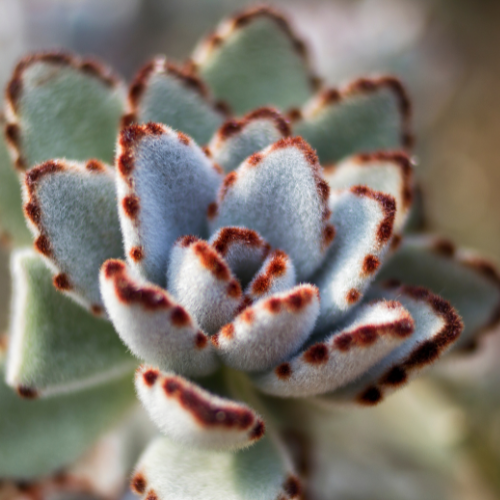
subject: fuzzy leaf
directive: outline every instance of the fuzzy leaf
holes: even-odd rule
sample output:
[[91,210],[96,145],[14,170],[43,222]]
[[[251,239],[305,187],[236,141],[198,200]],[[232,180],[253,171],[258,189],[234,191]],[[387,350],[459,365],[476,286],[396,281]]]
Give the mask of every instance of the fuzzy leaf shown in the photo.
[[410,160],[406,154],[401,152],[376,152],[378,153],[358,155],[347,159],[335,166],[324,169],[324,176],[332,190],[338,190],[350,188],[357,185],[363,185],[375,190],[391,195],[395,200],[397,209],[394,224],[394,230],[398,232],[402,230],[412,205],[413,193],[413,170]]
[[283,292],[292,288],[296,283],[296,275],[293,263],[286,253],[280,250],[275,250],[268,256],[261,269],[256,275],[246,290],[246,295],[253,300],[261,299],[272,295],[276,293]]
[[118,338],[110,322],[94,317],[72,301],[54,289],[50,272],[41,258],[31,250],[21,250],[13,254],[11,265],[13,280],[13,303],[10,330],[10,343],[6,373],[8,384],[21,390],[31,390],[42,396],[63,392],[73,392],[114,379],[132,371],[136,364]]
[[384,267],[379,276],[379,281],[389,280],[399,280],[406,284],[426,287],[448,300],[461,316],[464,324],[464,330],[453,348],[462,348],[469,347],[481,333],[491,330],[498,322],[500,307],[500,278],[493,264],[473,252],[457,248],[449,241],[436,237],[413,236],[405,238],[398,249]]
[[[128,409],[134,405],[135,398],[130,371],[126,376],[99,386],[73,393],[40,400],[23,400],[0,380],[0,477],[7,478],[29,479],[54,472],[76,460],[88,449],[99,436],[118,423]],[[3,368],[0,362],[0,374],[3,380]],[[34,396],[25,391],[24,396]]]
[[254,377],[256,384],[264,393],[284,397],[305,397],[328,392],[357,378],[402,343],[413,332],[414,323],[409,313],[399,302],[380,301],[360,307],[347,326],[324,337],[321,342],[311,343],[298,354],[288,361],[278,366],[271,371]]
[[[15,171],[8,153],[3,133],[0,133],[0,239],[16,245],[24,245],[32,242],[32,237],[27,227],[22,208],[21,187],[19,176]],[[0,127],[4,129],[4,121],[0,115]]]
[[373,405],[379,403],[384,397],[405,385],[425,368],[440,358],[459,337],[463,327],[461,320],[457,313],[449,303],[440,297],[421,287],[403,286],[393,286],[385,289],[373,289],[371,297],[381,297],[391,300],[398,300],[410,313],[415,323],[415,332],[405,342],[371,368],[361,377],[356,381],[333,393],[327,397],[340,401],[354,401],[366,405]]
[[309,68],[303,43],[295,37],[285,19],[279,14],[267,8],[256,8],[242,13],[220,25],[212,35],[198,47],[194,55],[194,62],[201,76],[208,84],[218,99],[226,99],[237,115],[261,106],[272,105],[282,109],[300,105],[311,96],[315,86]]
[[118,147],[118,167],[117,184],[120,218],[127,256],[130,265],[146,278],[161,286],[165,286],[168,257],[176,238],[189,234],[202,237],[207,236],[206,215],[209,204],[214,201],[222,178],[220,173],[199,147],[186,135],[163,125],[153,123],[145,125],[132,125],[121,132]]
[[410,102],[405,90],[399,80],[391,77],[360,79],[351,83],[345,88],[324,90],[310,101],[301,112],[293,113],[293,133],[301,136],[316,149],[322,164],[338,161],[353,154],[373,152],[380,150],[394,150],[411,147],[412,141],[410,122]]
[[236,449],[248,446],[262,437],[265,431],[263,420],[247,405],[217,396],[184,378],[169,372],[161,372],[157,369],[149,366],[142,366],[137,370],[135,381],[137,393],[149,415],[161,432],[173,440],[185,445],[218,450],[229,449]]
[[164,290],[132,274],[123,261],[109,260],[103,265],[100,276],[102,296],[109,316],[120,337],[134,355],[145,361],[159,366],[163,369],[191,375],[208,375],[218,366],[212,346],[206,334],[200,330],[193,317]]
[[249,113],[241,120],[234,119],[226,122],[213,137],[208,147],[210,154],[214,161],[222,167],[226,173],[236,169],[246,158],[276,142],[280,139],[290,135],[290,128],[286,119],[277,111],[271,108],[260,108]]
[[186,236],[177,241],[172,250],[168,270],[168,290],[187,310],[197,321],[203,330],[210,334],[217,332],[222,326],[231,320],[242,301],[242,291],[240,283],[233,275],[229,267],[224,260],[214,248],[206,242],[191,236]]
[[309,285],[299,285],[291,290],[262,299],[247,308],[231,323],[227,325],[211,339],[222,358],[224,363],[236,369],[248,371],[258,371],[265,370],[284,360],[298,350],[307,339],[313,330],[319,311],[319,295],[316,287]]
[[18,64],[7,87],[7,116],[8,120],[7,135],[13,148],[13,157],[18,168],[26,169],[53,158],[65,158],[84,161],[90,158],[96,158],[111,164],[113,160],[114,147],[120,119],[125,109],[125,91],[118,79],[105,67],[98,63],[57,52],[50,53],[35,53],[21,60]]
[[330,214],[327,204],[329,189],[327,183],[323,180],[321,170],[314,151],[300,138],[287,138],[279,141],[260,153],[254,154],[236,170],[227,175],[219,192],[218,205],[212,220],[212,227],[216,229],[228,225],[244,226],[256,230],[274,247],[282,249],[291,257],[297,272],[297,277],[300,281],[310,275],[322,262],[326,249],[332,241],[335,229],[327,222]]
[[122,240],[116,207],[115,174],[111,168],[95,160],[90,160],[86,163],[69,162],[64,160],[51,160],[26,172],[24,187],[25,213],[35,238],[35,248],[46,258],[51,269],[55,272],[54,286],[97,315],[103,314],[103,304],[100,293],[98,276],[101,265],[107,259],[123,256]]
[[320,325],[330,325],[358,303],[377,272],[390,244],[396,212],[394,197],[363,186],[354,186],[349,190],[332,193],[329,205],[333,214],[331,220],[336,230],[336,236],[325,262],[314,281],[320,290],[321,300]]
[[151,444],[139,461],[132,482],[133,489],[143,500],[155,498],[161,500],[285,500],[301,498],[302,488],[289,463],[271,440],[264,438],[250,448],[233,452],[217,452],[210,450],[202,450],[173,443],[166,438],[159,438]]
[[132,113],[126,118],[140,123],[153,122],[164,123],[191,136],[199,144],[204,144],[208,142],[213,134],[225,119],[225,115],[211,100],[206,87],[195,75],[177,67],[164,58],[156,58],[141,69],[131,86],[129,93],[129,103]]

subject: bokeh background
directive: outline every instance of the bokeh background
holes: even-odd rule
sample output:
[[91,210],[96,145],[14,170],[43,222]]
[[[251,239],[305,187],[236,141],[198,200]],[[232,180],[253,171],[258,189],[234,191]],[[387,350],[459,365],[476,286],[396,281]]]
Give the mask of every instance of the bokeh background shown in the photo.
[[[284,10],[308,45],[319,73],[333,86],[366,73],[395,73],[405,81],[413,98],[416,135],[417,176],[423,189],[427,229],[440,232],[461,245],[477,248],[500,265],[500,162],[498,152],[500,140],[500,2],[496,0],[290,0],[266,2]],[[323,452],[331,467],[318,471],[318,481],[328,485],[332,499],[437,500],[494,500],[500,497],[500,334],[486,337],[477,351],[464,360],[451,360],[378,408],[338,414],[329,418]],[[188,55],[200,37],[210,31],[221,17],[252,3],[238,0],[0,0],[0,84],[3,88],[17,59],[29,50],[61,48],[99,57],[113,65],[127,80],[152,56],[163,53],[180,62]],[[10,286],[7,267],[8,251],[2,248],[0,255],[0,328],[6,329]],[[325,410],[316,407],[317,415]]]

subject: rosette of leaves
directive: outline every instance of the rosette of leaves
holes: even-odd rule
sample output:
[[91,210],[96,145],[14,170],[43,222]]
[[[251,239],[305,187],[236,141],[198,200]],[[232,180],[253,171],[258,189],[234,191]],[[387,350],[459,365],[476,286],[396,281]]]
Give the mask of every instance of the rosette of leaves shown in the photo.
[[[14,292],[0,414],[0,476],[29,479],[65,467],[130,406],[130,372],[136,368],[134,389],[161,434],[142,454],[132,480],[132,489],[147,500],[173,498],[280,499],[301,497],[306,488],[281,431],[292,424],[275,408],[309,404],[312,398],[333,404],[375,405],[454,347],[465,348],[496,321],[500,297],[499,279],[494,268],[483,259],[435,236],[402,236],[414,196],[409,100],[401,83],[393,77],[362,78],[339,89],[327,88],[311,72],[304,48],[281,15],[263,7],[243,13],[223,23],[181,68],[160,57],[145,65],[127,91],[105,66],[60,53],[35,54],[20,61],[7,88],[5,137],[22,184],[23,210],[34,238],[34,250],[17,250],[12,257]],[[27,240],[18,223],[22,204],[5,200],[1,221],[16,242]],[[17,197],[16,176],[3,166],[4,190]],[[11,388],[32,401],[19,400]]]

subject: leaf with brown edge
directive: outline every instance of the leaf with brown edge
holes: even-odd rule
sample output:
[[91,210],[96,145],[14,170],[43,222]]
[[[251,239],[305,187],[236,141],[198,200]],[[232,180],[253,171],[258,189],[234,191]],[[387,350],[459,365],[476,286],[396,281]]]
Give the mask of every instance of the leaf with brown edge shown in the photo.
[[35,238],[35,247],[45,258],[54,275],[54,286],[67,295],[94,313],[103,314],[103,304],[99,288],[99,271],[102,264],[106,259],[123,257],[122,239],[116,206],[115,173],[110,167],[96,160],[90,160],[86,162],[72,162],[64,160],[51,160],[33,168],[25,174],[23,189],[24,209],[26,218]]
[[275,109],[263,107],[250,112],[241,119],[231,119],[224,123],[211,140],[208,146],[208,151],[212,159],[223,168],[226,173],[236,169],[245,159],[258,152],[282,138],[290,136],[291,131],[288,121]]
[[312,95],[317,82],[311,72],[304,43],[296,37],[286,19],[279,13],[267,7],[256,7],[240,13],[220,24],[213,34],[200,44],[194,54],[194,65],[203,79],[209,86],[217,98],[227,100],[237,114],[242,114],[259,107],[269,105],[284,109],[300,105]]
[[149,123],[145,125],[133,125],[122,130],[118,143],[117,168],[117,186],[119,213],[127,259],[130,265],[145,278],[161,286],[165,285],[169,254],[177,238],[187,235],[206,237],[208,233],[206,215],[209,204],[215,200],[217,190],[222,180],[220,172],[191,138],[162,124]]
[[262,299],[247,307],[235,318],[233,322],[225,326],[211,339],[225,364],[239,370],[250,371],[260,371],[265,370],[285,360],[299,349],[309,337],[313,330],[319,310],[319,301],[318,290],[313,286],[305,284],[297,286],[285,292],[277,293]]
[[11,148],[13,161],[20,170],[26,170],[37,164],[53,158],[65,158],[82,161],[92,157],[112,164],[116,136],[119,126],[121,116],[125,110],[125,88],[106,66],[100,63],[61,52],[41,52],[26,56],[17,65],[7,86],[7,105],[6,114],[9,128],[18,130],[16,134],[11,136]]
[[222,498],[226,500],[296,500],[302,499],[303,487],[282,445],[275,440],[264,437],[251,447],[243,450],[231,451],[218,451],[198,449],[177,444],[166,438],[160,438],[152,442],[138,462],[134,473],[143,476],[147,487],[140,497],[144,500],[149,499],[151,495],[158,500],[197,500]]
[[213,347],[210,343],[206,334],[200,329],[195,320],[169,293],[155,285],[134,275],[123,261],[109,260],[102,267],[100,275],[101,289],[107,312],[119,336],[137,358],[167,370],[172,370],[178,373],[201,376],[211,374],[218,366]]
[[304,137],[317,151],[322,164],[335,162],[358,153],[369,153],[381,150],[390,150],[409,149],[412,145],[411,114],[411,104],[405,88],[398,79],[390,76],[373,78],[361,78],[350,83],[344,88],[323,90],[306,104],[292,125],[293,133]]
[[253,377],[258,388],[266,394],[282,397],[305,397],[325,393],[342,386],[356,379],[408,339],[414,331],[414,322],[408,310],[396,301],[385,301],[381,300],[358,308],[355,314],[351,316],[343,327],[320,337],[316,336],[297,354],[283,364],[271,370]]
[[332,192],[329,204],[332,214],[330,221],[336,229],[336,236],[329,250],[322,267],[312,280],[319,287],[321,298],[321,311],[319,321],[320,327],[332,325],[359,302],[380,268],[390,246],[395,218],[397,213],[395,199],[390,195],[362,186],[355,186],[347,190]]
[[125,118],[129,121],[135,121],[139,123],[155,122],[162,123],[187,134],[200,144],[204,144],[208,142],[215,131],[227,117],[213,101],[205,84],[194,74],[183,68],[178,67],[163,57],[158,57],[149,62],[139,71],[130,87],[128,96],[130,112]]
[[498,323],[500,316],[500,278],[495,265],[477,253],[456,246],[450,241],[435,235],[413,236],[405,237],[396,251],[390,258],[377,279],[382,283],[387,280],[398,280],[405,284],[425,287],[438,294],[451,303],[461,316],[464,324],[464,329],[460,337],[454,344],[453,349],[458,350],[471,346],[482,334],[493,330]]
[[374,287],[370,292],[370,298],[376,297],[399,301],[410,313],[415,323],[415,331],[408,339],[364,373],[357,381],[353,382],[326,396],[333,401],[344,402],[354,402],[364,405],[376,405],[388,395],[402,387],[441,357],[459,338],[463,328],[463,324],[456,310],[447,301],[424,288],[406,285],[400,286],[390,284],[383,288]]
[[160,371],[155,367],[144,365],[137,370],[135,380],[137,394],[150,417],[162,433],[174,441],[185,445],[216,450],[238,449],[254,443],[264,435],[265,425],[262,419],[256,412],[246,405],[214,394],[177,374]]

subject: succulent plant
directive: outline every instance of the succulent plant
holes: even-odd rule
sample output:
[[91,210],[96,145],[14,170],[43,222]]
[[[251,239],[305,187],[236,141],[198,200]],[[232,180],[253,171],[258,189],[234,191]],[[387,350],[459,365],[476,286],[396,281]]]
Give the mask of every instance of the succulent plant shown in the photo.
[[[491,263],[436,236],[408,236],[403,233],[412,206],[415,184],[410,153],[412,142],[409,99],[401,83],[394,77],[362,78],[339,89],[327,88],[310,70],[303,43],[297,39],[282,16],[267,8],[256,8],[224,22],[182,67],[157,57],[140,71],[128,90],[103,64],[62,53],[37,53],[20,61],[7,88],[5,136],[22,185],[24,214],[34,237],[34,249],[17,249],[12,256],[13,296],[11,321],[3,368],[7,385],[0,386],[0,477],[31,480],[66,467],[133,405],[132,373],[135,369],[135,390],[147,413],[163,435],[150,444],[138,462],[131,482],[133,490],[147,500],[177,498],[276,499],[299,498],[306,489],[282,431],[294,425],[294,409],[304,405],[375,405],[450,350],[464,350],[497,321],[500,298],[500,279]],[[17,176],[7,166],[6,152],[2,150],[1,220],[15,246],[29,239],[22,224]]]

